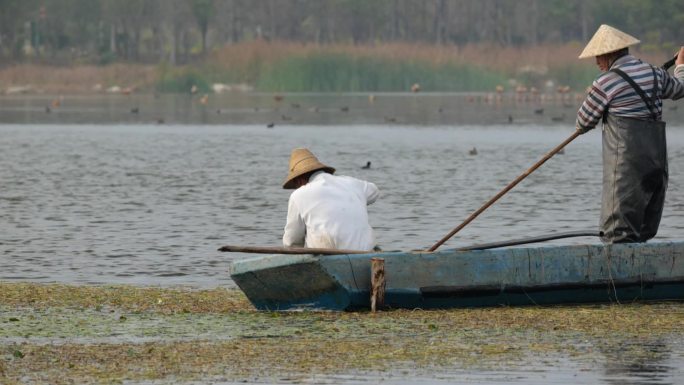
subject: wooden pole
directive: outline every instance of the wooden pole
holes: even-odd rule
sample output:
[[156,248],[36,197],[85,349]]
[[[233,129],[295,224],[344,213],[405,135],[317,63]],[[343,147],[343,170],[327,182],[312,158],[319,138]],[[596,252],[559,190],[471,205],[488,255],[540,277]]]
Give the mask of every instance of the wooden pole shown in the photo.
[[259,253],[264,254],[310,254],[327,255],[350,254],[369,254],[374,252],[372,251],[351,250],[337,249],[313,248],[295,247],[270,247],[248,246],[242,246],[226,245],[218,249],[218,251],[225,252]]
[[562,143],[547,153],[544,157],[523,173],[487,202],[481,207],[473,213],[463,222],[426,251],[433,252],[440,246],[468,224],[520,182],[538,168],[559,151],[581,134],[582,133],[577,130]]
[[376,309],[384,307],[384,298],[386,282],[385,280],[384,259],[382,258],[371,258],[371,311],[376,313]]

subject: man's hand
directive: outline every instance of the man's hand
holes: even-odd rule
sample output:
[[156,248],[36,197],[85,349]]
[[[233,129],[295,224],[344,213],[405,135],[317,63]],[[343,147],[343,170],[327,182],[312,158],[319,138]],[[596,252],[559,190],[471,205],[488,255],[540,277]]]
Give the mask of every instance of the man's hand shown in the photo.
[[679,51],[678,56],[675,62],[675,65],[684,65],[684,46],[682,46]]

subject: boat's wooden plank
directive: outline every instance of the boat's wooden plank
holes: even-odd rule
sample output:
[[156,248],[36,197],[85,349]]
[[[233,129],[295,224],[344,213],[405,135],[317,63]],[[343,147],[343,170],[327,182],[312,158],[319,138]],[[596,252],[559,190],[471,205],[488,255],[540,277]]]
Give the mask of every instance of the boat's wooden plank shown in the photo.
[[[519,248],[470,251],[446,250],[434,253],[407,252],[371,253],[365,255],[295,256],[274,255],[233,262],[236,282],[253,280],[263,282],[281,280],[287,281],[284,287],[274,283],[254,287],[262,300],[275,299],[268,307],[282,303],[281,309],[302,307],[340,310],[369,307],[371,258],[377,257],[385,259],[386,286],[386,302],[390,307],[429,308],[568,303],[671,299],[684,299],[684,241],[641,244],[553,246],[533,248]],[[287,291],[300,293],[300,299],[283,296]]]

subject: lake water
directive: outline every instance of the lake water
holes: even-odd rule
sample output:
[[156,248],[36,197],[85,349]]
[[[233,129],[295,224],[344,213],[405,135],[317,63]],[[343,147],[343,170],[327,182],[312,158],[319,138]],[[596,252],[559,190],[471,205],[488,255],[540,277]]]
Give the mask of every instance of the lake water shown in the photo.
[[[196,97],[112,96],[79,97],[25,96],[0,98],[0,280],[89,284],[125,284],[203,288],[234,285],[227,274],[231,260],[249,255],[220,253],[215,250],[224,244],[280,246],[289,192],[281,188],[292,148],[308,146],[322,161],[337,168],[338,173],[376,182],[383,195],[368,211],[380,245],[384,250],[410,250],[431,246],[546,153],[573,133],[574,100],[521,102],[510,96],[500,103],[491,103],[489,95],[377,95],[372,103],[368,95],[288,95],[279,103],[270,95],[251,94],[214,97],[200,105]],[[601,139],[599,129],[578,138],[496,203],[441,248],[576,230],[596,230],[599,215],[601,184]],[[385,383],[446,383],[457,381],[484,383],[609,383],[660,384],[681,382],[682,336],[675,336],[668,343],[668,362],[611,370],[589,365],[577,369],[569,362],[490,372],[454,372],[420,375],[414,379],[383,377]],[[681,113],[672,106],[667,109],[670,182],[662,223],[656,240],[680,239],[684,225],[684,130]],[[312,383],[366,383],[357,377],[321,377]],[[594,238],[574,238],[551,243],[599,243]],[[360,169],[371,160],[371,169]]]
[[[561,105],[511,102],[493,105],[467,95],[383,95],[370,103],[367,95],[335,96],[297,95],[298,107],[286,106],[289,115],[309,117],[311,124],[280,122],[270,129],[264,124],[151,124],[147,122],[116,123],[116,113],[130,99],[100,97],[65,100],[52,112],[20,107],[28,103],[38,107],[50,99],[24,98],[4,100],[0,122],[13,122],[20,111],[32,123],[0,125],[0,279],[99,284],[108,283],[202,287],[233,286],[228,274],[230,260],[248,255],[216,252],[223,244],[279,246],[290,192],[281,188],[292,148],[307,146],[324,162],[337,168],[338,173],[372,181],[381,189],[382,197],[368,209],[379,244],[384,250],[427,249],[574,131],[572,119],[551,124],[548,111],[568,109]],[[596,230],[598,221],[601,189],[600,130],[596,130],[575,140],[459,233],[441,248],[576,230]],[[675,122],[668,131],[671,178],[658,240],[680,239],[684,225],[684,129]],[[239,103],[274,103],[268,95],[255,95],[249,101],[224,99],[222,119],[242,119],[245,111],[234,106]],[[167,111],[167,120],[181,102],[150,97],[136,100],[141,109]],[[455,124],[417,124],[444,114],[444,105],[464,113],[462,119],[450,112]],[[376,102],[388,113],[412,124],[373,123]],[[351,106],[349,111],[340,110],[329,116],[311,117],[310,105]],[[491,119],[491,115],[515,116],[513,123],[472,125],[475,115]],[[362,123],[336,124],[336,117],[356,116]],[[270,121],[269,111],[252,111],[253,120]],[[596,243],[598,239],[574,238],[554,243]],[[180,109],[197,110],[191,98]],[[189,113],[185,120],[202,120],[202,115]],[[369,160],[373,163],[370,170],[360,169]],[[538,107],[547,109],[543,115],[532,112]],[[72,113],[59,116],[67,105]],[[91,122],[99,115],[103,123]],[[474,147],[478,155],[468,154]]]

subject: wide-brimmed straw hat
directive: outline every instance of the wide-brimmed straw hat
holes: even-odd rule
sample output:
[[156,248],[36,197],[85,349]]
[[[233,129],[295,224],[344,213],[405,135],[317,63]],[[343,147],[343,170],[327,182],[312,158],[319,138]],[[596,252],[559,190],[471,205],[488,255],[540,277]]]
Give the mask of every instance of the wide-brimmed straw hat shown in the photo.
[[331,174],[335,173],[335,169],[320,162],[312,152],[305,148],[297,148],[292,151],[289,163],[289,172],[283,185],[283,189],[291,189],[295,188],[293,183],[296,178],[300,176],[313,171],[322,170]]
[[599,28],[579,56],[580,59],[598,56],[612,52],[640,43],[640,40],[613,27],[603,24]]

